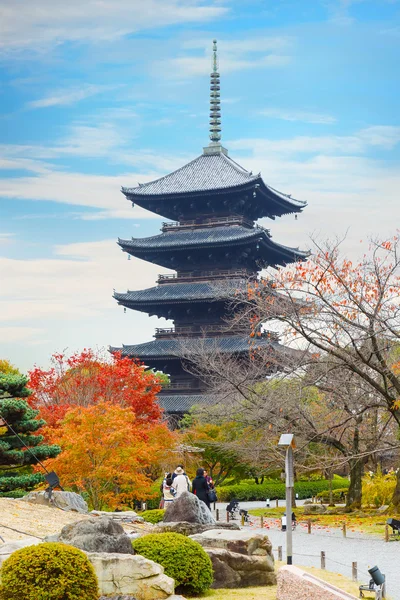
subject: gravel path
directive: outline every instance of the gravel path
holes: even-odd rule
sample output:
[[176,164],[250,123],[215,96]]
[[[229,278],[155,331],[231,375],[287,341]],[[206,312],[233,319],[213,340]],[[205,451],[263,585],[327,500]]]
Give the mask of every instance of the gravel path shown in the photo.
[[[302,566],[311,566],[320,568],[321,564],[320,555],[323,550],[326,556],[326,569],[351,578],[353,561],[357,562],[358,572],[358,579],[360,583],[367,584],[370,578],[368,568],[377,565],[386,576],[387,584],[387,593],[392,600],[400,600],[400,542],[393,541],[388,543],[377,537],[347,530],[347,537],[344,538],[341,529],[337,528],[317,526],[313,524],[312,533],[308,535],[306,524],[299,524],[293,534],[293,563]],[[279,519],[265,519],[263,531],[259,527],[260,520],[252,516],[254,532],[267,532],[273,545],[275,559],[278,557],[278,546],[282,546],[283,552],[283,560],[286,561],[286,533],[281,531]],[[239,507],[247,510],[265,507],[265,502],[241,502]],[[226,503],[222,503],[216,506],[220,508],[221,520],[225,513]],[[304,504],[300,500],[297,505]],[[285,505],[282,500],[280,506]]]

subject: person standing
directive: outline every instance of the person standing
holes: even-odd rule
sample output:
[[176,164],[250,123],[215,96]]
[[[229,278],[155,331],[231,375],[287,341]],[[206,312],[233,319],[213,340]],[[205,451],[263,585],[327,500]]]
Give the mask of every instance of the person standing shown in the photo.
[[206,504],[210,510],[210,502],[208,496],[209,487],[205,477],[204,476],[204,469],[200,468],[196,471],[196,476],[192,483],[192,492],[202,501]]
[[164,508],[167,508],[170,503],[172,503],[175,498],[176,494],[176,490],[172,487],[172,478],[168,477],[165,482],[165,484],[163,488]]
[[172,485],[176,492],[176,496],[177,498],[181,496],[184,491],[190,491],[190,481],[183,468],[179,466],[175,471]]

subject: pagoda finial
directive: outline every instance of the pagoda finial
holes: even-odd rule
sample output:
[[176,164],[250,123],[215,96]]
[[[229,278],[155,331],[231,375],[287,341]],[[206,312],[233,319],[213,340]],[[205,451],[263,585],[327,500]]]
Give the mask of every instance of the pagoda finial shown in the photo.
[[214,38],[213,43],[212,71],[210,77],[210,138],[212,143],[219,143],[221,139],[221,124],[220,101],[220,75],[218,71],[217,42]]

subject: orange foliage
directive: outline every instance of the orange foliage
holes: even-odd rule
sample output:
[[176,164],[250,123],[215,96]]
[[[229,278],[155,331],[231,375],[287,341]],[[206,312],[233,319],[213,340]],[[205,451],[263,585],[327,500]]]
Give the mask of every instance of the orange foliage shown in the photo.
[[62,453],[56,458],[45,461],[47,469],[56,471],[63,485],[88,494],[89,503],[97,510],[107,506],[114,508],[121,503],[130,503],[134,499],[143,500],[151,497],[151,479],[148,471],[165,458],[165,453],[175,445],[175,436],[164,424],[155,422],[145,424],[138,419],[130,407],[124,407],[108,402],[103,401],[84,407],[76,407],[69,410],[57,428],[50,431],[50,439],[62,447]]

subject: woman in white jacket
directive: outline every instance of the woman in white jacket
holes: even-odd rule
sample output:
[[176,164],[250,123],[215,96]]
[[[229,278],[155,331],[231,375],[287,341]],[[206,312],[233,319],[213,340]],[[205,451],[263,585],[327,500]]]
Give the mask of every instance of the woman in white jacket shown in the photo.
[[190,491],[191,485],[190,479],[188,477],[185,473],[183,467],[178,467],[175,471],[175,476],[173,479],[172,487],[176,490],[176,498],[178,498],[182,493],[186,491]]

